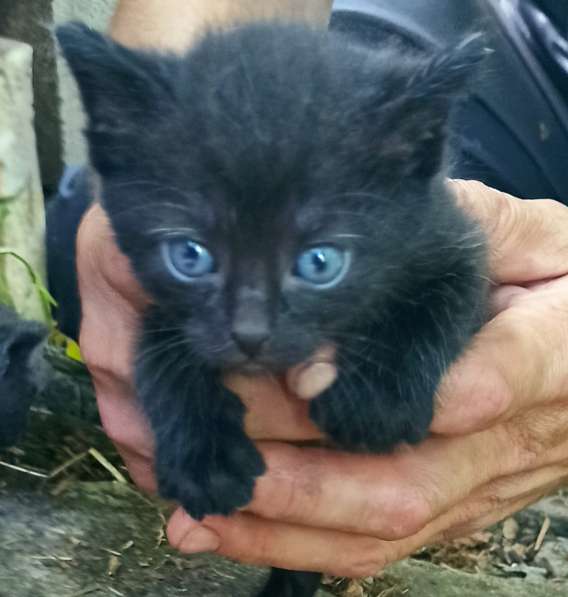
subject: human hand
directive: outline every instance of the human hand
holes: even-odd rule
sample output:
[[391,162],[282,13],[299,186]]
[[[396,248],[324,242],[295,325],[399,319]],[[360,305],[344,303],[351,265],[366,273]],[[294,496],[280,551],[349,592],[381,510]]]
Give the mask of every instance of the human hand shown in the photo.
[[[453,368],[440,389],[439,407],[432,428],[435,435],[417,448],[403,448],[389,456],[367,456],[344,454],[318,448],[299,448],[270,439],[303,440],[320,436],[307,417],[307,403],[282,390],[285,384],[237,379],[228,381],[250,406],[246,429],[257,440],[268,465],[268,473],[258,481],[254,500],[246,510],[230,518],[210,517],[198,525],[179,509],[171,519],[168,531],[171,542],[185,552],[213,550],[243,561],[293,568],[319,570],[351,576],[366,575],[430,542],[465,533],[487,525],[524,506],[563,481],[567,470],[568,415],[562,411],[566,378],[562,361],[566,352],[568,285],[568,244],[565,237],[568,209],[553,202],[520,202],[476,183],[455,183],[460,202],[481,220],[491,240],[492,278],[501,285],[494,297],[497,317],[487,324],[466,356]],[[145,300],[129,273],[128,264],[108,237],[108,225],[100,209],[95,207],[85,219],[79,237],[78,256],[84,318],[81,338],[84,355],[94,377],[103,423],[124,457],[134,480],[147,489],[154,489],[150,433],[133,399],[130,378],[132,337]],[[321,380],[314,368],[301,375],[294,371],[287,383],[310,397],[332,380],[333,368],[319,364]]]

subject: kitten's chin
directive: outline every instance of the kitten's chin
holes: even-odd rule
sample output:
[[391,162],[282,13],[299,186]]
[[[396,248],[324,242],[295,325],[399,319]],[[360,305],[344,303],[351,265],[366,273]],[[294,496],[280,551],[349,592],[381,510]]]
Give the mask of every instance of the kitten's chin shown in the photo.
[[215,368],[220,369],[228,373],[248,376],[279,375],[283,373],[307,359],[311,353],[303,354],[278,353],[278,354],[268,352],[253,357],[249,357],[239,352],[235,351],[222,359],[217,358],[209,364]]
[[267,366],[257,362],[253,361],[247,361],[244,363],[234,368],[233,367],[233,372],[247,376],[257,376],[264,375],[274,372],[267,367]]
[[233,374],[249,376],[262,376],[280,374],[286,371],[292,365],[283,363],[278,364],[270,362],[264,362],[260,360],[246,359],[241,360],[243,361],[227,363],[221,368]]

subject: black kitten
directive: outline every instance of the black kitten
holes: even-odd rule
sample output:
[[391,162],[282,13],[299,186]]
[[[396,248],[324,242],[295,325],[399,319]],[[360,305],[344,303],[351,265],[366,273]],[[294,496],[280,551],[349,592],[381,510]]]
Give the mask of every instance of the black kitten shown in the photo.
[[[484,239],[475,224],[458,209],[444,184],[443,167],[449,115],[483,49],[477,41],[433,56],[414,56],[390,46],[374,52],[350,44],[344,37],[295,25],[264,23],[208,34],[185,57],[129,50],[78,24],[58,29],[59,40],[79,84],[89,121],[86,133],[94,166],[103,182],[103,205],[111,220],[119,244],[154,303],[145,315],[136,368],[137,390],[156,436],[156,467],[161,495],[179,501],[194,518],[231,513],[251,500],[256,478],[264,472],[263,460],[243,430],[244,405],[221,384],[220,371],[280,372],[310,356],[321,344],[336,344],[339,379],[311,404],[311,417],[339,448],[376,452],[387,451],[400,442],[416,443],[425,437],[432,418],[434,393],[443,373],[464,349],[482,321],[486,291]],[[313,595],[318,576],[304,573],[291,576],[276,572],[263,595]]]
[[4,305],[0,305],[0,447],[10,446],[18,441],[25,429],[29,408],[34,397],[45,387],[48,376],[48,367],[43,358],[43,344],[48,332],[48,328],[39,322],[22,320],[13,310]]

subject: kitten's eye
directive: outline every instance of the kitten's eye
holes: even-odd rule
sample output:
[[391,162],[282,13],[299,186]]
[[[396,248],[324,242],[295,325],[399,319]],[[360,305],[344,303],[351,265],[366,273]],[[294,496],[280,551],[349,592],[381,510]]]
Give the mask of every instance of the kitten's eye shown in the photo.
[[215,261],[211,253],[202,245],[191,240],[181,238],[165,241],[162,245],[162,252],[167,268],[173,276],[182,281],[189,281],[214,272],[216,267]]
[[349,261],[347,252],[330,245],[323,245],[308,249],[299,256],[296,262],[295,268],[293,274],[307,282],[322,287],[329,287],[334,285],[342,278],[348,267]]

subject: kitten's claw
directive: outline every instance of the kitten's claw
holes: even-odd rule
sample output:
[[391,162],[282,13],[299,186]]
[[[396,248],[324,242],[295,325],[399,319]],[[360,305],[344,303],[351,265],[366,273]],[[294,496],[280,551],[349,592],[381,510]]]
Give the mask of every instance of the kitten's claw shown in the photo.
[[189,515],[197,521],[208,515],[230,515],[240,508],[245,506],[252,500],[256,478],[265,473],[265,463],[253,443],[244,435],[243,440],[236,446],[235,439],[226,445],[218,445],[210,453],[209,462],[198,461],[198,467],[194,464],[185,466],[181,463],[176,467],[166,466],[160,467],[159,484],[161,496],[179,502]]

